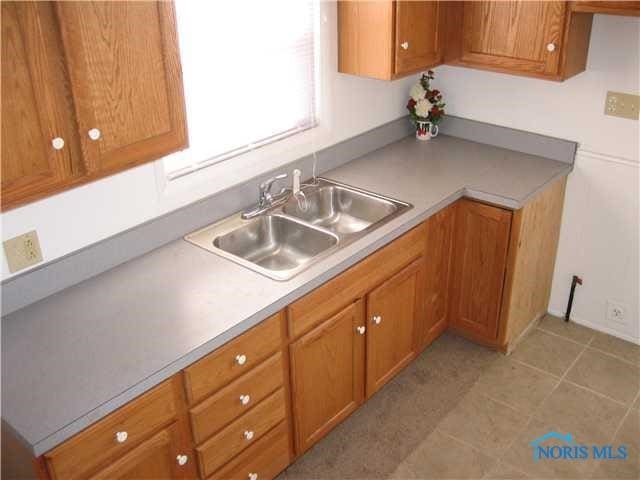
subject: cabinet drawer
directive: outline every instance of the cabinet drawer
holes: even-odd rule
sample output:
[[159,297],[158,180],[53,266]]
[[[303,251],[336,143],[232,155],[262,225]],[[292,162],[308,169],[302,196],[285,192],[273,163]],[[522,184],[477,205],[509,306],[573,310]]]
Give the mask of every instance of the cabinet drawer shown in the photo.
[[200,404],[190,410],[191,421],[194,439],[197,445],[236,418],[248,411],[275,390],[283,385],[283,369],[282,354],[278,353],[247,373]]
[[421,224],[344,272],[290,305],[288,309],[289,332],[292,337],[297,337],[328,318],[359,298],[420,256],[424,253],[426,242],[426,234],[425,225]]
[[[239,453],[254,443],[267,432],[284,419],[286,414],[284,392],[283,388],[279,390],[203,444],[196,448],[197,452],[201,475],[205,477],[211,474]],[[246,434],[252,434],[249,439]]]
[[288,433],[288,426],[286,422],[282,422],[276,427],[210,477],[208,480],[249,480],[251,474],[255,474],[257,480],[270,480],[274,478],[289,465],[291,460],[290,453],[290,445]]
[[[81,477],[87,472],[110,458],[120,455],[151,435],[158,428],[176,417],[176,408],[173,380],[169,380],[108,416],[44,455],[45,456],[52,479],[67,480]],[[119,442],[116,433],[121,431],[121,438],[126,436],[125,441]]]
[[282,313],[278,313],[264,321],[230,342],[184,370],[187,397],[191,405],[227,384],[234,379],[247,372],[281,347],[282,341]]

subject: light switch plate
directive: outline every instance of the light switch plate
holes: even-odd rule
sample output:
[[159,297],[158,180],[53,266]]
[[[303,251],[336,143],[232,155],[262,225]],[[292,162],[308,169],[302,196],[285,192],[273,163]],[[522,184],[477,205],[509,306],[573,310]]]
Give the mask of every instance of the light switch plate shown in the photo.
[[7,259],[10,272],[13,273],[38,263],[43,260],[38,237],[35,230],[10,239],[3,242],[4,251]]
[[625,93],[608,91],[605,103],[605,114],[633,120],[639,120],[640,104],[640,96]]

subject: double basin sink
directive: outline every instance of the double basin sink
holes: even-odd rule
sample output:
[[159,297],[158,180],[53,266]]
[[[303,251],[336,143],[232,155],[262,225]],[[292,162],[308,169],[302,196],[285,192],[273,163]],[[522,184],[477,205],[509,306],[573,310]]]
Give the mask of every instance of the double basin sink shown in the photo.
[[304,187],[301,194],[288,195],[261,214],[245,221],[239,213],[188,235],[184,239],[198,246],[276,280],[288,280],[321,259],[360,238],[411,208],[410,204],[323,178],[318,178],[315,184]]

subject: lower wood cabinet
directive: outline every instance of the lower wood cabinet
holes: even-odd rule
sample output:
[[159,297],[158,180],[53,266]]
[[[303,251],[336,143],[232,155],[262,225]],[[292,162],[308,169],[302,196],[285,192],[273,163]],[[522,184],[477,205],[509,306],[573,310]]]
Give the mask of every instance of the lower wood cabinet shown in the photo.
[[295,430],[296,452],[300,454],[309,448],[349,415],[361,404],[364,398],[365,335],[366,331],[363,300],[358,300],[331,317],[290,345],[293,410]]
[[454,237],[452,267],[452,279],[450,285],[451,298],[449,320],[451,327],[464,332],[478,340],[496,344],[506,266],[512,215],[510,211],[465,199],[461,199],[457,204],[457,216]]
[[535,319],[547,312],[566,181],[562,178],[543,190],[516,212],[467,199],[460,199],[368,257],[161,384],[40,457],[37,462],[41,478],[55,480],[94,479],[187,478],[261,480],[273,478],[379,390],[416,357],[417,353],[448,329],[495,349],[508,350]]
[[366,392],[368,398],[391,379],[414,358],[416,351],[416,325],[424,316],[424,285],[425,263],[424,258],[420,257],[367,295],[367,309]]

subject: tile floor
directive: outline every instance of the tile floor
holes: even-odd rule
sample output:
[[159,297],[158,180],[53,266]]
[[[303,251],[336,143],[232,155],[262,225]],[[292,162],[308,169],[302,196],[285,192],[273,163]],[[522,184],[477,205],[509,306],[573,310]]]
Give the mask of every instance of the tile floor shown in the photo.
[[[504,356],[449,334],[442,336],[406,369],[354,414],[280,475],[280,479],[480,479],[559,478],[640,479],[640,347],[630,343],[548,315],[528,335],[510,356]],[[533,460],[531,441],[552,430],[563,434],[571,433],[576,442],[584,445],[599,444],[628,445],[629,457],[625,460]]]

